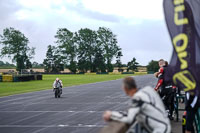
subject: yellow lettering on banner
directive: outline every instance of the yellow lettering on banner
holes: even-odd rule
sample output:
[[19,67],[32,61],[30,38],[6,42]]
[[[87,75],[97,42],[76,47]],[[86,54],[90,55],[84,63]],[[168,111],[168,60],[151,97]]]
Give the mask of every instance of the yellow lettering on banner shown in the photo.
[[185,86],[184,91],[188,91],[193,90],[196,88],[196,82],[194,78],[191,73],[187,70],[186,70],[179,72],[175,74],[174,73],[173,80],[176,85],[177,83],[177,79],[179,81]]
[[180,6],[177,6],[174,8],[175,12],[178,12],[176,13],[181,12],[185,10],[185,6],[183,5],[178,5]]
[[[173,44],[177,53],[179,59],[181,63],[180,69],[186,69],[188,66],[188,62],[183,58],[186,58],[188,54],[187,55],[187,51],[185,51],[188,45],[188,38],[186,34],[182,33],[174,37],[173,42]],[[183,41],[182,45],[178,45],[178,42],[182,41]]]
[[184,0],[174,0],[174,5],[178,5],[184,3]]
[[[182,33],[178,35],[173,38],[173,43],[175,48],[178,53],[183,51],[187,48],[188,44],[188,38],[186,34]],[[183,43],[181,46],[177,46],[177,44],[180,40],[181,41],[182,39]]]
[[179,12],[183,12],[185,10],[185,6],[183,5],[178,5],[180,6],[176,6],[174,10],[175,10],[174,17],[174,21],[176,25],[181,25],[188,24],[188,19],[186,18],[179,18]]
[[180,69],[182,69],[182,70],[187,68],[188,66],[188,62],[184,59],[183,58],[187,57],[187,52],[185,50],[184,52],[178,53],[178,57],[181,63]]
[[[173,38],[173,44],[175,49],[177,53],[178,59],[180,62],[180,69],[184,71],[182,71],[178,72],[173,75],[173,81],[177,86],[177,82],[182,84],[185,88],[183,88],[185,92],[186,91],[190,91],[195,89],[196,87],[196,82],[193,76],[188,70],[183,70],[188,68],[188,63],[186,59],[188,55],[187,51],[186,50],[188,46],[188,37],[186,34],[182,33],[181,33],[177,35]],[[189,23],[188,17],[187,19],[184,14],[185,9],[184,0],[174,0],[174,22],[176,26],[182,26],[186,24],[190,24]]]

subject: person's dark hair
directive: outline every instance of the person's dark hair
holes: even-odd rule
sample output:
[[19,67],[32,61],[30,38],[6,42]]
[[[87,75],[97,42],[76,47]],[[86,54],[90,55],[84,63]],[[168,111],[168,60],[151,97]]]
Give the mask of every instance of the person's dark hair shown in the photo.
[[164,59],[160,59],[158,62],[164,61]]
[[124,77],[123,84],[124,82],[124,87],[130,90],[132,89],[136,89],[137,87],[136,83],[133,77],[126,77],[125,79]]
[[168,66],[168,62],[166,60],[165,62],[165,66],[167,67]]

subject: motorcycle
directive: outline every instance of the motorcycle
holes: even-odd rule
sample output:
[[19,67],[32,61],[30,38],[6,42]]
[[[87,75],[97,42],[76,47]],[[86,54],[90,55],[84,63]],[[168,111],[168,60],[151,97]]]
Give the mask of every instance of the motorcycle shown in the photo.
[[60,88],[54,88],[55,98],[60,98],[62,93],[62,89]]

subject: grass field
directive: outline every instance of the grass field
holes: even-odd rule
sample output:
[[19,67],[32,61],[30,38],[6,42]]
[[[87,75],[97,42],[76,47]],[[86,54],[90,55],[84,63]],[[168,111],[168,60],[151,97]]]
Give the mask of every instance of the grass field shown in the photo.
[[[0,97],[5,96],[16,94],[18,94],[27,92],[40,91],[38,90],[52,89],[52,84],[56,77],[58,77],[63,81],[64,87],[76,85],[91,83],[99,82],[103,81],[114,80],[126,77],[127,76],[133,76],[131,75],[122,74],[118,75],[43,75],[43,80],[39,81],[20,82],[0,82]],[[133,74],[136,75],[141,75],[139,74]]]

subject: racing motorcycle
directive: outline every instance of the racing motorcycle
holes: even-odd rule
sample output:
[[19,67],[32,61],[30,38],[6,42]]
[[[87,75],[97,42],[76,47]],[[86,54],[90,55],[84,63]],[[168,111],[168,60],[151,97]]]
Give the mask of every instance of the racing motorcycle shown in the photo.
[[62,93],[62,88],[54,88],[55,98],[60,98]]

